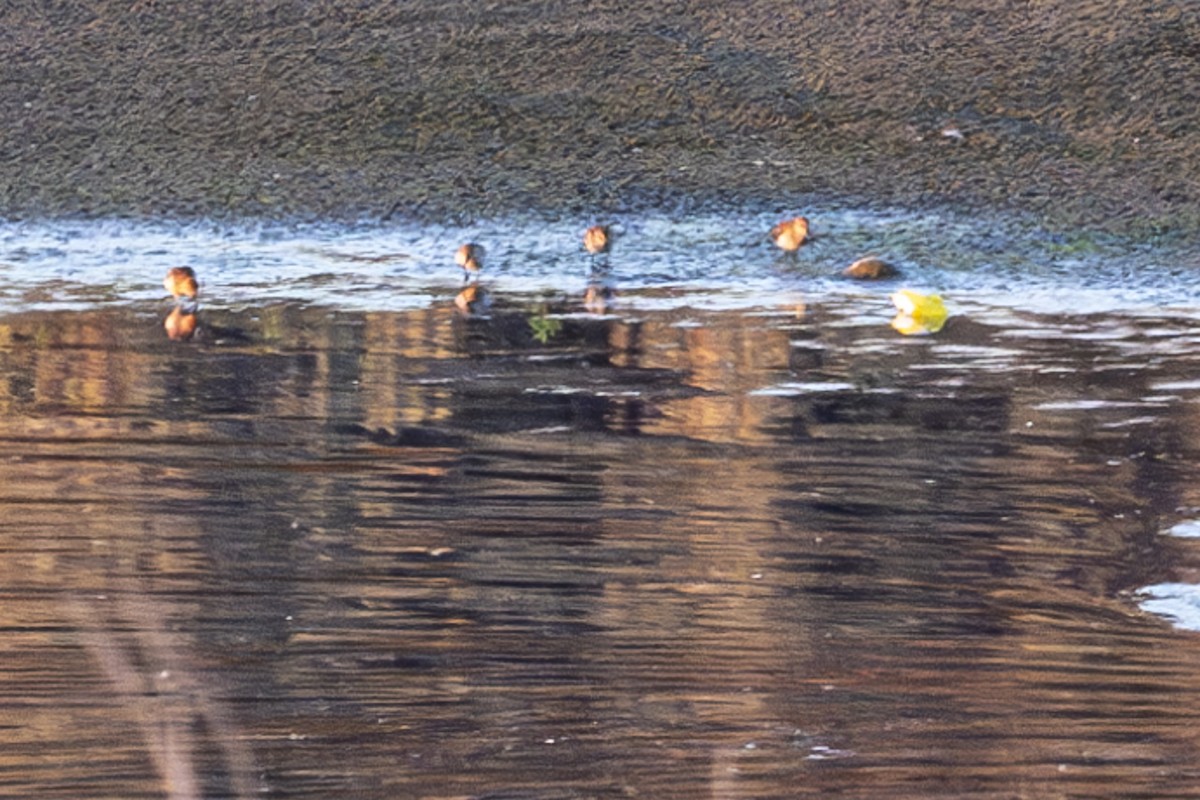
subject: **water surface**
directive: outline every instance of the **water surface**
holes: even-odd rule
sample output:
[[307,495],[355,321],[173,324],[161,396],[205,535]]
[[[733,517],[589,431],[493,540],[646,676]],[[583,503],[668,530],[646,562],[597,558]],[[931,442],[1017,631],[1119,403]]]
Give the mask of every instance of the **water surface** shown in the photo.
[[[18,223],[0,229],[0,540],[3,551],[0,796],[53,798],[344,797],[368,798],[1187,797],[1200,779],[1200,640],[1179,605],[1200,580],[1198,462],[1200,327],[1191,269],[1180,255],[1112,242],[1066,243],[1032,233],[1009,249],[989,228],[955,220],[832,212],[815,247],[790,262],[769,251],[758,216],[632,220],[602,279],[615,293],[603,310],[583,304],[590,271],[574,222],[496,223],[474,229],[289,229]],[[956,316],[937,337],[902,338],[889,327],[888,292],[899,285],[942,291]],[[161,272],[186,260],[202,274],[200,331],[191,342],[167,340]],[[457,308],[453,245],[500,231],[483,285],[492,305],[469,315]],[[904,283],[863,287],[834,277],[853,252],[877,248],[902,262]]]

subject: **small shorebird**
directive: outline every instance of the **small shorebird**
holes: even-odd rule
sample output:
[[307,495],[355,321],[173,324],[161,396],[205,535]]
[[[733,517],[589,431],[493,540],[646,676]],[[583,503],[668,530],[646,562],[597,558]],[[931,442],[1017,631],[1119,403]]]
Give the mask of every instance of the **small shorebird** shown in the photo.
[[481,245],[473,243],[467,243],[458,248],[455,258],[456,262],[464,271],[464,280],[470,280],[473,276],[477,276],[482,268],[485,249]]
[[781,222],[773,227],[770,232],[771,240],[780,248],[787,252],[792,253],[796,252],[809,238],[809,224],[807,218],[800,216]]
[[609,225],[597,225],[588,228],[584,233],[583,238],[584,248],[593,256],[609,253],[613,239],[613,232]]
[[186,267],[175,267],[169,270],[164,279],[164,287],[177,301],[184,297],[194,300],[198,293],[198,285],[194,269]]
[[898,269],[880,258],[871,256],[857,260],[843,271],[843,276],[860,280],[877,280],[895,277],[900,274]]

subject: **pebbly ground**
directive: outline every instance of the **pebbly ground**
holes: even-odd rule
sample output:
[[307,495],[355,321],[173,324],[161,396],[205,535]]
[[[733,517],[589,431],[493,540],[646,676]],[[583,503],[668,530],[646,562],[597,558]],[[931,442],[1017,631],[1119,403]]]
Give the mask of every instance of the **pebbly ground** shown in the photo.
[[160,217],[387,218],[392,215],[446,219],[532,210],[553,215],[619,215],[622,211],[735,202],[798,210],[814,198],[851,203],[1019,212],[1055,228],[1086,227],[1145,237],[1191,236],[1200,224],[1200,10],[1194,3],[1080,0],[913,2],[902,0],[683,0],[648,3],[608,0],[346,2],[342,0],[220,0],[210,3],[133,0],[48,3],[20,0],[0,12],[0,213],[6,216],[123,215]]

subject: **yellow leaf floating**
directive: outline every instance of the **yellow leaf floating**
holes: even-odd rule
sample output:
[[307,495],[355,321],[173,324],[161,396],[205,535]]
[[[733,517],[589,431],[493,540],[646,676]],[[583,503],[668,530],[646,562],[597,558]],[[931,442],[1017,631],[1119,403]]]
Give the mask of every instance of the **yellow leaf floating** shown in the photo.
[[892,328],[905,335],[916,335],[936,333],[941,330],[947,319],[948,313],[940,295],[923,295],[908,289],[901,289],[890,296],[899,313],[891,322]]

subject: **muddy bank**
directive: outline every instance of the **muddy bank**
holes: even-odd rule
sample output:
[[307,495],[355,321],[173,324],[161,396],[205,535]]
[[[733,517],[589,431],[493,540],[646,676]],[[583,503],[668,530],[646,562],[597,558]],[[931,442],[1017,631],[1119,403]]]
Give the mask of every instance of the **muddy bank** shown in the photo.
[[1020,210],[1061,226],[1084,224],[1140,233],[1195,231],[1200,193],[1200,27],[1196,9],[1170,2],[912,3],[759,0],[734,7],[716,0],[656,4],[543,2],[501,5],[422,1],[382,4],[217,1],[200,7],[141,0],[99,0],[86,6],[26,4],[2,13],[0,104],[0,212],[10,216],[50,214],[311,217],[476,215],[524,209],[570,214],[619,213],[623,208],[729,201],[793,207],[811,195],[875,202]]

